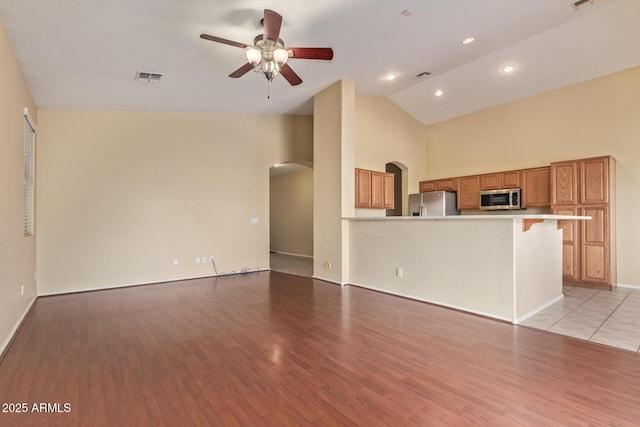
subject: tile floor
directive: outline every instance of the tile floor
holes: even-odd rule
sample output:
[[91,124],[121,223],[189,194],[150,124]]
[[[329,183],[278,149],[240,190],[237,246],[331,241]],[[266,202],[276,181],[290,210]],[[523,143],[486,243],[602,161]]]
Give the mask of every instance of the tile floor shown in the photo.
[[565,298],[524,321],[521,325],[569,336],[606,345],[636,352],[640,351],[640,290],[618,287],[611,291],[565,286],[563,290]]

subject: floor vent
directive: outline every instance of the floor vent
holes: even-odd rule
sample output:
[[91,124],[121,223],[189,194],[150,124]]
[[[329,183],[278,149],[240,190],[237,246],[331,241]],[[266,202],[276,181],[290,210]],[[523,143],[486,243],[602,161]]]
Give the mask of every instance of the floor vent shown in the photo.
[[136,74],[135,79],[136,81],[147,82],[158,82],[162,79],[163,73],[148,72],[142,71],[138,71]]

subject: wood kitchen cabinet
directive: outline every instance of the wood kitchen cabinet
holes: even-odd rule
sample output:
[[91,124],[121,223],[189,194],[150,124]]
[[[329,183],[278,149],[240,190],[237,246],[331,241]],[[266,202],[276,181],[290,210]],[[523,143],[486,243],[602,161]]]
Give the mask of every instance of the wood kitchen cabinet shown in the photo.
[[419,184],[419,192],[445,191],[458,191],[458,178],[447,178],[445,179],[422,181]]
[[385,173],[383,181],[384,183],[383,187],[384,197],[383,196],[384,204],[383,208],[388,209],[394,209],[395,203],[394,205],[395,197],[394,198],[395,190],[395,175],[392,173]]
[[580,221],[567,221],[563,227],[563,279],[586,286],[611,288],[616,282],[616,254],[615,201],[614,197],[615,179],[615,160],[609,156],[553,163],[550,168],[552,209],[553,213],[591,216],[592,220]]
[[371,171],[362,169],[355,169],[355,208],[371,208]]
[[607,261],[610,259],[609,231],[609,206],[592,206],[580,208],[580,215],[591,216],[591,220],[585,221],[581,228],[581,279],[588,282],[605,283],[610,283],[610,269],[611,263]]
[[578,173],[579,161],[567,161],[563,162],[552,163],[550,170],[551,186],[553,189],[551,202],[552,206],[574,206],[578,204],[578,181],[579,177]]
[[[578,261],[579,248],[578,246],[579,242],[578,235],[579,231],[577,228],[580,221],[563,221],[564,225],[562,228],[562,252],[563,256],[562,269],[563,279],[571,281],[578,281],[580,276],[578,273],[577,269],[580,265]],[[564,215],[579,215],[579,209],[575,207],[562,207],[564,208],[553,209],[553,214]]]
[[499,172],[480,175],[480,191],[489,190],[517,188],[521,187],[520,178],[521,175],[519,169],[514,171]]
[[380,209],[384,209],[384,173],[376,171],[371,171],[371,208]]
[[609,202],[609,167],[610,161],[609,157],[601,157],[597,158],[581,160],[579,166],[580,174],[580,204],[605,204]]
[[457,191],[458,189],[458,178],[448,178],[446,179],[441,179],[436,181],[436,191]]
[[389,209],[394,209],[394,174],[356,168],[355,171],[355,208],[362,208]]
[[550,192],[550,167],[542,167],[536,168],[526,169],[522,171],[522,207],[547,207],[551,205]]
[[480,176],[475,175],[458,178],[457,207],[458,210],[471,209],[479,209]]
[[419,184],[419,192],[429,192],[436,191],[437,185],[437,181],[435,180],[431,180],[429,181],[421,181]]

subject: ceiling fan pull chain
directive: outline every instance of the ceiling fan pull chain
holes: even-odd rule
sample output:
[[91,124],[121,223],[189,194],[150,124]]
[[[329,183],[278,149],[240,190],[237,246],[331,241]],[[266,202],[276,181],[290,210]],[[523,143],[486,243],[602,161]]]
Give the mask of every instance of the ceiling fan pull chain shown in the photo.
[[267,94],[268,94],[267,99],[270,99],[270,82],[268,79],[268,84],[267,89],[268,87]]

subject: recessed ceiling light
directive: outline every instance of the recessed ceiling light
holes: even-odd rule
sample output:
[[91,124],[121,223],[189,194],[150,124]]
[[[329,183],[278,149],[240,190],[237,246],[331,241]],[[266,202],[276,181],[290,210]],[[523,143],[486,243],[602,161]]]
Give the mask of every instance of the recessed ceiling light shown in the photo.
[[502,67],[502,71],[505,73],[510,73],[516,70],[516,66],[512,64],[509,64]]
[[433,94],[437,97],[440,97],[445,93],[441,90],[439,89]]
[[384,79],[390,81],[395,80],[398,76],[398,74],[396,73],[390,73],[385,76]]
[[461,43],[465,45],[472,43],[476,40],[475,39],[474,37],[467,37],[469,38],[465,38]]

